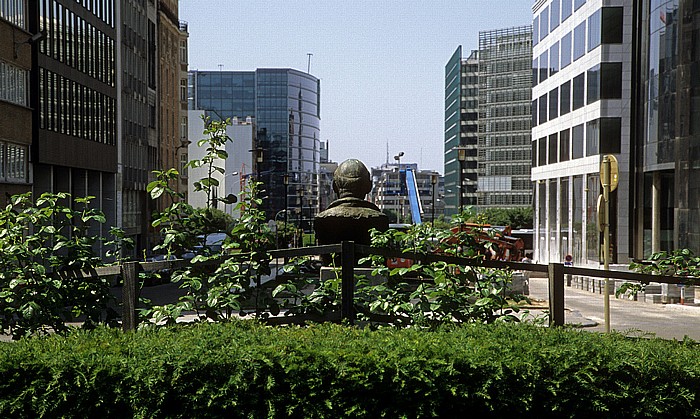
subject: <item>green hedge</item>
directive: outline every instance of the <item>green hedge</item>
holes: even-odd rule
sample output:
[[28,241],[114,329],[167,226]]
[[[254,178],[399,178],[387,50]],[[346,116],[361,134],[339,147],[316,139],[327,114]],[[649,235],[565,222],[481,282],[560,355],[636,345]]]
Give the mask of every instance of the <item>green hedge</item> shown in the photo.
[[700,359],[696,343],[625,338],[621,336],[519,325],[468,326],[431,332],[386,329],[375,331],[332,325],[320,325],[307,328],[269,328],[248,320],[229,324],[201,324],[130,333],[107,329],[0,344],[0,417],[386,417],[647,417],[691,417],[700,415]]

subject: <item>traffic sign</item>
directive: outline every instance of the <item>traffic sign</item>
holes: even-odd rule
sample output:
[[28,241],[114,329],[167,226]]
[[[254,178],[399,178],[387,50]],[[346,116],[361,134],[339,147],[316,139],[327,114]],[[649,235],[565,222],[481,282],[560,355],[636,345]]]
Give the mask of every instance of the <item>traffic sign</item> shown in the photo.
[[[619,167],[617,159],[614,155],[605,155],[603,159],[607,158],[609,162],[610,166],[610,180],[609,178],[610,186],[609,192],[613,191],[617,188],[619,181]],[[600,165],[600,181],[602,186],[605,186],[604,172],[603,168],[604,162]]]

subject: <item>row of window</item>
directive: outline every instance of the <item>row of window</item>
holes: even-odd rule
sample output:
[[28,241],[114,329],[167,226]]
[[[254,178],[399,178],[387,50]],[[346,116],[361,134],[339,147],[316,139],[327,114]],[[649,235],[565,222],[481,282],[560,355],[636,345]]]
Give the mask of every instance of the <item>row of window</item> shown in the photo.
[[520,162],[515,162],[508,164],[478,163],[478,175],[481,176],[530,176],[530,164],[520,164]]
[[490,162],[504,162],[525,161],[529,161],[531,158],[531,152],[530,148],[517,148],[513,147],[513,148],[502,150],[479,150],[479,157]]
[[10,143],[0,142],[0,181],[12,183],[24,183],[28,182],[27,158],[28,154],[28,150],[27,146],[19,145]]
[[[550,4],[542,10],[540,14],[533,19],[533,45],[537,45],[541,41],[562,23],[572,15],[572,0],[553,0]],[[585,4],[586,0],[573,0],[573,11],[576,11]]]
[[[569,32],[547,50],[541,53],[539,57],[533,59],[532,68],[532,85],[535,86],[566,67],[584,55],[602,44],[617,44],[622,43],[623,37],[622,29],[623,17],[623,7],[607,7],[598,10],[576,27],[573,32]],[[586,24],[588,24],[588,32],[586,32]]]
[[518,193],[503,194],[489,193],[480,194],[478,197],[477,205],[482,206],[496,205],[503,206],[517,206],[532,205],[532,196],[531,192],[524,193],[526,194]]
[[490,92],[483,89],[480,93],[480,97],[481,103],[486,103],[490,106],[496,103],[510,103],[518,101],[529,101],[531,98],[531,88],[524,89],[520,88],[510,90],[494,91]]
[[485,133],[494,132],[528,131],[532,128],[529,120],[524,118],[513,119],[506,119],[491,121],[486,121],[479,125],[479,132]]
[[39,85],[40,128],[92,141],[113,145],[115,144],[115,99],[41,67],[39,74]]
[[532,126],[536,126],[555,119],[580,108],[587,104],[591,104],[601,99],[622,99],[622,63],[601,63],[592,67],[587,72],[582,73],[558,87],[532,101]]
[[0,61],[0,100],[6,101],[24,106],[28,106],[28,75],[28,71],[5,62]]
[[0,0],[0,18],[1,18],[15,25],[24,29],[27,29],[27,24],[26,13],[27,15],[25,0]]
[[573,127],[538,139],[532,143],[532,167],[542,166],[584,157],[584,150],[586,156],[621,152],[621,118],[609,117],[593,120]]
[[115,80],[115,41],[106,34],[87,22],[68,8],[58,3],[54,0],[41,0],[39,4],[40,12],[40,30],[47,32],[47,39],[40,43],[40,52],[80,71],[113,87]]
[[76,3],[80,4],[98,18],[110,26],[114,28],[114,19],[115,15],[114,6],[115,0],[76,0]]

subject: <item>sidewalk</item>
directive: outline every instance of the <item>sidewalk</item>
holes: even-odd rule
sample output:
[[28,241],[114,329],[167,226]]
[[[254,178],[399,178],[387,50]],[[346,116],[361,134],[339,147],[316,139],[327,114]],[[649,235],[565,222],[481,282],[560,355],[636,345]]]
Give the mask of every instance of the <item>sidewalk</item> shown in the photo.
[[[637,336],[644,335],[649,335],[667,339],[674,339],[681,340],[686,336],[694,340],[700,341],[700,306],[692,305],[668,304],[655,304],[625,299],[618,299],[610,295],[610,310],[611,330]],[[564,291],[565,295],[565,323],[582,327],[588,331],[605,332],[604,313],[604,295],[590,292],[567,286]],[[530,297],[537,300],[548,301],[548,279],[544,277],[530,277]]]

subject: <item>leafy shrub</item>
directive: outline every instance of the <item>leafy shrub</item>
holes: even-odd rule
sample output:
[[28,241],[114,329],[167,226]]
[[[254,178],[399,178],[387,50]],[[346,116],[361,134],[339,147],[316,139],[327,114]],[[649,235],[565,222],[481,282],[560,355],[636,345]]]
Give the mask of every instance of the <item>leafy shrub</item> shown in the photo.
[[[95,251],[99,239],[89,233],[95,225],[105,222],[104,214],[90,206],[91,197],[75,198],[70,206],[71,195],[64,193],[52,194],[44,193],[33,202],[30,193],[13,196],[10,204],[0,211],[0,330],[12,335],[14,339],[39,333],[64,332],[69,328],[67,324],[82,315],[83,327],[91,327],[100,322],[114,322],[117,313],[110,307],[113,299],[110,293],[110,284],[107,278],[81,278],[69,274],[71,270],[91,269],[103,263]],[[128,242],[117,228],[112,230],[115,240],[108,243],[113,246],[112,253],[116,253]]]
[[441,328],[429,333],[411,329],[383,329],[375,331],[323,324],[306,328],[271,328],[247,321],[222,324],[200,324],[132,333],[104,329],[0,345],[0,414],[4,417],[306,417],[538,417],[692,417],[700,415],[700,396],[697,381],[700,370],[696,343],[630,339],[617,334],[605,335],[568,330],[539,328],[522,324],[478,325]]

